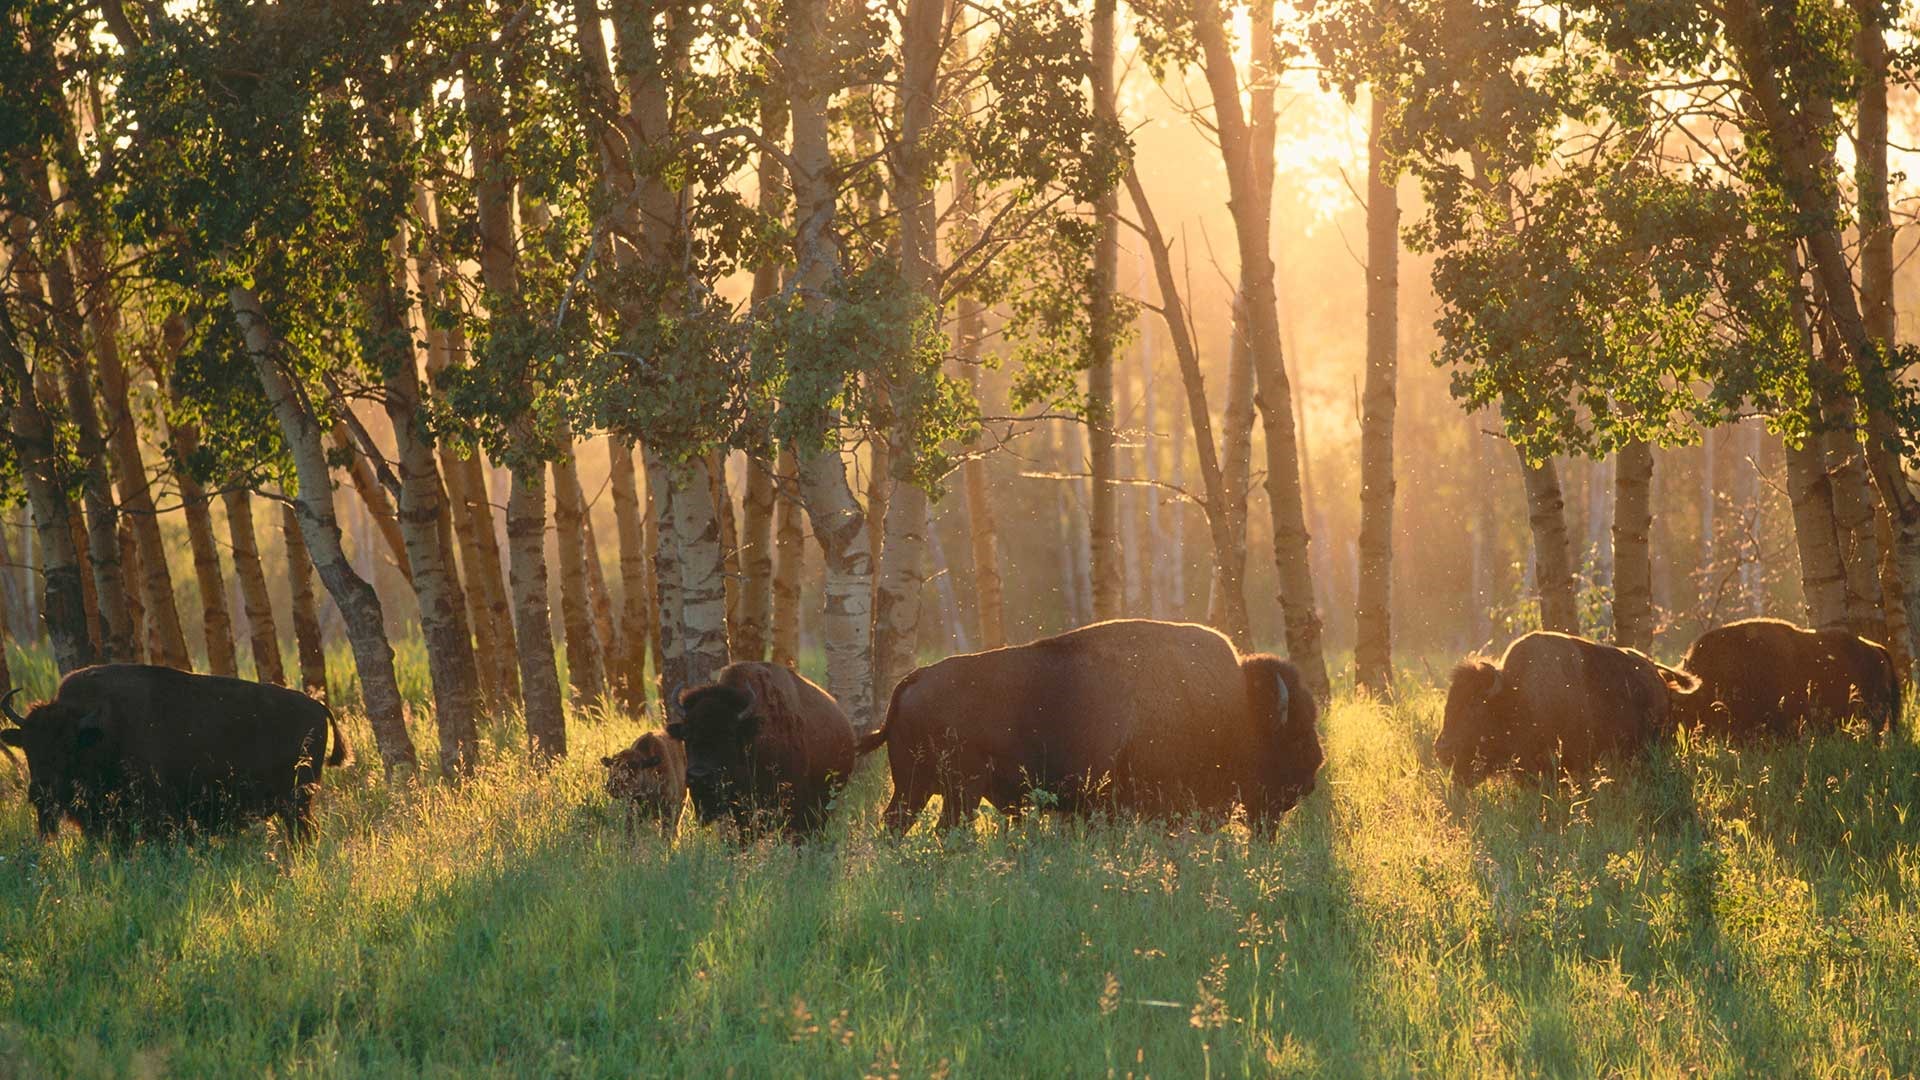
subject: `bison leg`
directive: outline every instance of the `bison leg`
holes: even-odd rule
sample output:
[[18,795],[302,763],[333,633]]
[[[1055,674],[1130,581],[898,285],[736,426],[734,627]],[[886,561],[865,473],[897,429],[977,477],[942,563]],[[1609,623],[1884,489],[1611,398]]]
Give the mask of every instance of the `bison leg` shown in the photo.
[[278,815],[291,842],[303,846],[311,841],[314,833],[314,822],[312,804],[314,791],[309,785],[300,785],[282,806]]
[[942,829],[947,829],[972,820],[984,794],[981,784],[962,784],[942,792],[943,803],[938,825]]
[[887,828],[897,836],[906,834],[933,793],[924,787],[910,781],[896,788],[883,812],[883,821]]

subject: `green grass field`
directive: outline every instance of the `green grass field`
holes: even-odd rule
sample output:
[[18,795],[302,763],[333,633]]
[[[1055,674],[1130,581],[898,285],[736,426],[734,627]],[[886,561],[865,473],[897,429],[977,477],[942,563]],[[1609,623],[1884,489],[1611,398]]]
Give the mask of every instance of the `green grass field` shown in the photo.
[[942,835],[923,826],[897,843],[877,828],[888,784],[881,758],[863,767],[823,842],[738,848],[689,822],[675,842],[628,834],[600,791],[599,755],[634,734],[627,724],[575,725],[573,757],[544,774],[502,751],[468,784],[384,784],[362,727],[361,765],[328,778],[319,843],[292,857],[265,825],[234,838],[103,851],[68,833],[53,847],[36,841],[17,775],[0,762],[0,1076],[626,1075],[865,1076],[1910,1075],[1920,1068],[1920,750],[1908,734],[1888,748],[1842,737],[1762,752],[1685,745],[1586,791],[1505,780],[1468,794],[1452,793],[1429,756],[1442,696],[1426,690],[1394,710],[1343,701],[1322,721],[1329,757],[1320,789],[1270,834],[1153,822],[1086,823],[1041,816]]

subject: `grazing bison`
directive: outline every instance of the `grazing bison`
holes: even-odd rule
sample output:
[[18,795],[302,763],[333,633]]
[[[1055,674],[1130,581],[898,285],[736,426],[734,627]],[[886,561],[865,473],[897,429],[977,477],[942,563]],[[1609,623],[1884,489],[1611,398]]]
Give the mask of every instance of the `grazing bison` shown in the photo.
[[1435,756],[1464,785],[1473,786],[1495,771],[1543,772],[1555,766],[1570,774],[1588,773],[1602,758],[1636,754],[1673,729],[1672,715],[1676,701],[1690,702],[1700,690],[1693,677],[1658,664],[1644,654],[1556,632],[1532,632],[1514,641],[1498,664],[1483,658],[1471,659],[1456,667],[1449,690],[1441,731],[1434,745]]
[[1680,666],[1701,680],[1704,692],[1677,717],[1681,724],[1735,739],[1794,737],[1805,731],[1831,732],[1847,717],[1862,716],[1876,736],[1883,730],[1897,731],[1901,704],[1900,687],[1889,651],[1882,645],[1841,630],[1814,631],[1775,619],[1748,619],[1706,631],[1690,648]]
[[668,725],[667,733],[685,745],[687,787],[700,820],[710,822],[727,815],[745,831],[758,813],[771,815],[791,837],[812,833],[824,825],[829,803],[850,775],[855,762],[853,728],[834,697],[788,668],[762,662],[741,662],[724,667],[713,684],[685,690],[681,696],[683,719]]
[[973,814],[983,798],[1007,814],[1019,811],[1044,790],[1052,807],[1074,813],[1101,806],[1155,814],[1191,809],[1223,812],[1240,802],[1258,822],[1279,816],[1312,790],[1323,757],[1316,730],[1317,707],[1293,665],[1271,656],[1239,656],[1228,638],[1205,626],[1141,620],[1120,620],[1096,624],[1028,644],[950,658],[914,671],[895,689],[883,727],[861,741],[862,754],[886,743],[895,789],[884,818],[895,831],[904,831],[934,793],[942,796],[941,825],[950,826]]
[[115,664],[78,669],[65,677],[53,701],[41,704],[23,716],[12,710],[10,693],[0,708],[18,727],[0,731],[0,740],[25,750],[29,771],[29,794],[42,836],[54,835],[63,819],[72,818],[89,838],[127,838],[137,831],[163,831],[189,826],[217,832],[269,814],[279,814],[291,837],[304,838],[311,830],[311,798],[318,787],[330,726],[335,744],[326,764],[344,764],[350,748],[327,707],[297,692],[269,685],[154,666]]
[[681,743],[661,732],[649,731],[638,737],[631,746],[613,755],[602,757],[601,762],[608,770],[605,790],[614,800],[626,803],[630,823],[639,818],[650,818],[658,822],[665,835],[674,835],[687,792],[685,751]]

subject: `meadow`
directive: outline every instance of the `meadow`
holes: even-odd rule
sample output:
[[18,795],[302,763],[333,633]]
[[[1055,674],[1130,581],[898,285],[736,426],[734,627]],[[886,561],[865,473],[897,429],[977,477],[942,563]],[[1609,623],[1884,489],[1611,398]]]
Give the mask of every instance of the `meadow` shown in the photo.
[[1237,823],[994,818],[944,835],[924,823],[900,841],[878,827],[888,782],[882,756],[864,763],[824,840],[798,848],[770,840],[742,848],[688,820],[671,844],[654,832],[629,833],[600,790],[599,758],[639,730],[619,716],[577,720],[571,757],[545,772],[525,765],[512,724],[497,724],[487,765],[467,783],[381,780],[362,726],[360,764],[328,777],[317,843],[294,853],[264,824],[238,836],[105,850],[68,831],[50,847],[36,840],[17,774],[0,761],[0,1076],[1163,1076],[1906,1076],[1920,1071],[1920,751],[1910,730],[1886,747],[1843,736],[1758,751],[1687,742],[1581,788],[1513,778],[1459,793],[1430,758],[1443,694],[1409,683],[1393,708],[1344,697],[1321,721],[1329,758],[1318,790],[1268,833]]

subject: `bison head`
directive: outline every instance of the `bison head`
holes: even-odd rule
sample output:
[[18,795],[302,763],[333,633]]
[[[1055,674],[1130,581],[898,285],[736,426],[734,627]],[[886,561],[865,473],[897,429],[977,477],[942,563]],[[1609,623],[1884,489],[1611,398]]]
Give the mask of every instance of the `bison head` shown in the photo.
[[752,695],[727,685],[715,684],[685,690],[680,697],[683,719],[667,725],[667,733],[684,744],[687,762],[687,785],[700,820],[707,823],[740,810],[743,796],[740,790],[749,780],[752,768],[751,749],[761,724]]
[[616,799],[635,800],[652,799],[662,794],[671,781],[668,772],[668,749],[660,734],[648,732],[639,737],[630,747],[610,756],[603,756],[600,761],[608,770],[606,789],[608,795]]
[[35,809],[38,828],[44,838],[56,833],[62,820],[79,809],[88,786],[83,779],[97,772],[104,763],[106,730],[99,712],[84,713],[56,701],[39,705],[23,717],[11,707],[12,698],[21,691],[17,688],[0,699],[0,713],[18,726],[0,731],[0,741],[24,751],[29,769],[29,799]]
[[1441,730],[1433,745],[1436,759],[1451,770],[1456,782],[1468,787],[1475,785],[1493,770],[1495,749],[1505,729],[1497,703],[1500,692],[1501,669],[1492,662],[1482,659],[1464,661],[1454,671],[1447,698]]
[[1271,735],[1263,781],[1266,791],[1262,811],[1267,817],[1283,814],[1314,790],[1317,773],[1325,758],[1317,733],[1317,704],[1294,665],[1276,657],[1262,655],[1245,658],[1241,663],[1250,705],[1257,723]]

